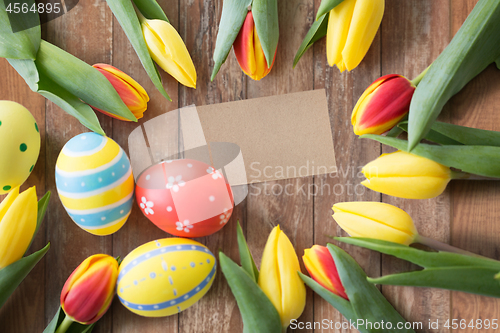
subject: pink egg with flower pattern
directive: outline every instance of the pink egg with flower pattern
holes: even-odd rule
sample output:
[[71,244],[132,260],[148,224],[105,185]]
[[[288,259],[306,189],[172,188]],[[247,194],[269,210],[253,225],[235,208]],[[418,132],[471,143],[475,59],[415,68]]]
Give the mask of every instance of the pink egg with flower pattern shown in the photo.
[[190,159],[182,159],[162,162],[147,168],[138,178],[136,184],[136,199],[141,210],[148,219],[161,229],[173,235],[184,237],[203,237],[214,233],[221,229],[228,221],[233,210],[234,201],[231,188],[222,172],[203,162]]

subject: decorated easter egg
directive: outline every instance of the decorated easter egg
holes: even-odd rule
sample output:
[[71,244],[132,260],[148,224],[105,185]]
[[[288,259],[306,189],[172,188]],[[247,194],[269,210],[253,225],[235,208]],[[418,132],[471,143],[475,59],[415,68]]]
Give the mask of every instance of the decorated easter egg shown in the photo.
[[231,188],[222,172],[201,161],[188,159],[166,161],[156,164],[143,171],[137,180],[136,191],[136,199],[144,215],[159,228],[171,234],[183,237],[201,237],[209,235],[221,229],[228,221],[233,210],[233,197]]
[[0,101],[0,195],[8,192],[13,188],[19,186],[26,181],[34,167],[39,155],[41,139],[38,126],[32,114],[24,107],[16,102],[8,101]]
[[117,284],[117,294],[122,304],[131,311],[137,314],[148,317],[158,317],[167,316],[181,312],[195,303],[208,292],[213,282],[216,272],[216,259],[207,247],[193,240],[182,238],[167,238],[149,242],[136,248],[126,256],[120,266]]
[[129,160],[125,152],[116,142],[109,138],[95,133],[90,132],[77,135],[67,142],[61,151],[56,163],[56,186],[62,204],[74,222],[83,229],[95,235],[108,235],[114,233],[122,227],[130,214],[133,202],[134,186],[132,171]]

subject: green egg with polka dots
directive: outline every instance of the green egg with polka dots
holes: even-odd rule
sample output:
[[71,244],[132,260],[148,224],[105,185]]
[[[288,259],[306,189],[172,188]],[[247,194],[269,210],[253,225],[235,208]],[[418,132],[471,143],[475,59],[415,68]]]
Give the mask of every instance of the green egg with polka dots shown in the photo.
[[41,141],[39,130],[34,117],[24,106],[12,101],[2,100],[0,103],[0,195],[8,193],[12,189],[21,185],[26,181],[33,169],[39,156]]

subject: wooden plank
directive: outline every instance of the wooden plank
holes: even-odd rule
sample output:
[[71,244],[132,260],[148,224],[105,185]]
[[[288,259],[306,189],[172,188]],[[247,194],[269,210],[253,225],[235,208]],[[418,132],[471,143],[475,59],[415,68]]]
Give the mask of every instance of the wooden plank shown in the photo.
[[[313,177],[304,177],[275,181],[271,181],[251,185],[247,202],[247,237],[257,263],[259,266],[263,250],[268,237],[273,227],[279,224],[294,246],[298,256],[302,272],[306,272],[302,261],[303,249],[313,246],[313,204],[314,198]],[[247,98],[254,98],[309,90],[313,89],[312,55],[305,56],[294,70],[292,67],[294,56],[309,26],[308,19],[313,7],[313,1],[290,0],[278,2],[280,36],[275,63],[270,73],[260,81],[254,81],[247,77]],[[306,307],[299,321],[308,322],[313,321],[312,291],[308,289]],[[303,330],[297,329],[296,332],[312,332],[312,330]]]
[[[22,331],[27,332],[31,330],[42,331],[45,327],[44,315],[46,293],[44,289],[45,277],[45,259],[42,259],[21,284],[0,310],[0,321],[6,332]],[[0,58],[0,73],[2,73],[2,89],[0,89],[0,100],[11,100],[19,103],[26,107],[36,119],[40,131],[41,141],[40,155],[32,173],[21,188],[21,192],[31,186],[36,186],[37,194],[40,198],[45,192],[46,157],[45,152],[46,139],[45,118],[45,100],[42,96],[32,92],[23,80],[5,59]],[[47,217],[43,223],[31,247],[30,253],[37,251],[46,245]],[[1,196],[1,201],[6,196]]]
[[[177,109],[178,105],[178,83],[169,75],[159,68],[163,84],[172,101],[170,102],[156,89],[143,68],[133,48],[116,19],[113,19],[113,47],[112,64],[130,75],[145,88],[150,98],[147,111],[144,113],[144,117],[137,123],[113,120],[113,139],[129,154],[128,135],[138,126],[166,112]],[[125,226],[112,236],[113,244],[113,255],[124,258],[130,251],[143,244],[156,239],[171,237],[148,220],[134,201],[132,212]],[[159,318],[149,318],[136,315],[125,308],[116,298],[111,309],[113,326],[113,332],[149,332],[153,333],[160,332],[178,332],[178,315]],[[178,20],[178,0],[163,0],[158,2],[165,12],[172,24],[177,28]],[[153,137],[148,137],[150,144],[154,144]],[[173,133],[168,128],[165,132]]]
[[[451,232],[451,241],[453,245],[484,256],[500,260],[498,253],[500,249],[499,229],[500,227],[496,218],[500,213],[498,203],[500,199],[500,184],[496,181],[454,181],[451,185],[452,192],[453,216]],[[453,97],[447,105],[453,123],[483,129],[500,131],[500,116],[497,102],[500,96],[500,80],[498,68],[490,66],[468,84],[460,93]],[[493,298],[457,292],[452,292],[451,319],[465,320],[468,326],[471,320],[475,320],[496,319],[500,318],[500,300]],[[457,31],[477,1],[473,0],[466,0],[459,2],[452,2],[451,13],[451,25],[453,34]],[[460,332],[482,332],[487,329],[473,325],[477,328],[468,327]]]
[[[48,233],[48,241],[52,241],[52,246],[46,257],[46,270],[45,289],[46,295],[45,322],[46,326],[58,310],[60,293],[65,281],[74,269],[85,259],[89,256],[98,253],[112,254],[112,238],[95,236],[82,230],[72,221],[59,200],[55,186],[55,166],[58,155],[64,144],[74,136],[83,132],[89,131],[74,118],[67,114],[52,102],[47,101],[46,124],[47,137],[46,142],[46,188],[52,191],[54,196],[47,212],[46,222]],[[111,42],[112,34],[112,14],[105,2],[88,2],[82,1],[72,10],[55,20],[48,22],[45,26],[45,39],[90,64],[111,62],[112,46]],[[111,332],[112,317],[108,312],[99,322],[94,332]],[[112,134],[112,121],[110,117],[99,115],[101,125],[106,133]]]
[[[333,212],[331,208],[335,203],[353,201],[380,201],[380,195],[366,189],[359,184],[364,178],[360,172],[362,166],[380,154],[380,145],[369,140],[359,140],[353,132],[350,119],[355,103],[366,87],[380,75],[380,31],[375,38],[366,56],[359,66],[350,72],[340,73],[337,67],[329,67],[326,58],[326,43],[325,38],[314,44],[314,89],[325,88],[328,96],[330,119],[334,143],[338,172],[315,178],[315,185],[326,190],[316,196],[314,204],[314,243],[323,246],[329,243],[334,243],[348,252],[356,260],[369,276],[380,276],[380,254],[367,250],[333,241],[327,236],[347,236],[332,218]],[[314,295],[314,321],[319,322],[326,319],[339,324],[345,321],[344,317],[333,307],[317,295]],[[357,330],[320,328],[313,332],[357,332]],[[316,11],[321,1],[315,1]]]
[[[197,106],[246,99],[246,80],[231,52],[227,60],[222,66],[214,81],[210,83],[210,77],[213,66],[212,59],[222,7],[222,0],[208,2],[200,0],[193,1],[183,2],[179,10],[179,33],[183,38],[190,53],[197,72],[197,86],[196,90],[182,86],[179,89],[179,107],[193,105]],[[218,272],[211,288],[208,292],[199,302],[182,312],[179,316],[179,332],[242,332],[242,323],[238,308],[219,266]],[[236,223],[238,219],[244,228],[247,223],[246,212],[246,199],[234,209],[230,220],[224,228],[215,234],[208,237],[196,239],[207,246],[214,253],[222,251],[234,260],[239,261],[236,238]]]
[[[403,1],[391,0],[386,2],[386,10],[382,27],[382,75],[394,73],[403,75],[411,80],[432,63],[449,42],[449,3],[442,1]],[[445,332],[449,331],[442,326],[437,330],[427,329],[428,320],[438,320],[442,322],[449,318],[450,300],[450,292],[445,290],[405,287],[383,286],[382,290],[385,295],[407,321],[422,322],[425,328],[424,332]],[[382,201],[398,207],[406,211],[414,220],[417,228],[421,234],[445,242],[449,242],[450,222],[450,199],[449,190],[437,198],[428,200],[409,200],[383,195]],[[414,270],[418,267],[390,256],[383,255],[382,260],[382,275]],[[383,146],[383,153],[394,151],[394,149]],[[447,115],[445,111],[440,118],[446,120]]]

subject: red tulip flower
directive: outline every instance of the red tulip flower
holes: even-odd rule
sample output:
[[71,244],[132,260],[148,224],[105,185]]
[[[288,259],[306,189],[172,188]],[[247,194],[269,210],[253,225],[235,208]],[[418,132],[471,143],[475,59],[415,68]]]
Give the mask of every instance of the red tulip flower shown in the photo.
[[310,249],[305,249],[303,258],[304,264],[312,279],[313,279],[322,286],[333,293],[348,300],[348,297],[342,284],[334,261],[327,247],[315,245]]
[[276,57],[276,52],[270,67],[268,67],[264,52],[259,39],[251,11],[249,11],[241,29],[233,44],[234,51],[239,64],[244,73],[246,74],[254,80],[259,80],[266,76],[271,70]]
[[[119,95],[124,103],[134,115],[138,119],[142,118],[147,108],[147,102],[149,101],[149,97],[144,88],[127,74],[116,68],[110,65],[104,64],[96,64],[92,66],[100,72],[108,79]],[[128,121],[130,120],[109,113],[105,111],[92,106],[93,109],[100,112],[117,119]]]
[[108,255],[102,254],[96,254],[83,261],[73,272],[69,277],[63,287],[60,299],[61,305],[68,318],[79,323],[86,325],[92,324],[101,318],[110,306],[115,293],[115,289],[118,273],[118,263],[116,259]]
[[416,87],[411,81],[400,75],[392,74],[381,77],[373,82],[365,91],[359,99],[355,106],[351,117],[354,133],[358,135],[367,134],[381,134],[393,128],[409,111],[410,102]]

